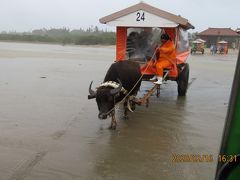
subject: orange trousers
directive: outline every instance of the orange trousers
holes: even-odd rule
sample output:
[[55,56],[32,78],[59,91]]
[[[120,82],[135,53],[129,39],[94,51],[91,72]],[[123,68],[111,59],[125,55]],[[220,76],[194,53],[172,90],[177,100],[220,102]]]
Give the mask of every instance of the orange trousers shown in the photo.
[[169,60],[161,58],[156,62],[156,75],[159,76],[163,77],[163,72],[164,68],[166,68],[172,65],[172,64]]

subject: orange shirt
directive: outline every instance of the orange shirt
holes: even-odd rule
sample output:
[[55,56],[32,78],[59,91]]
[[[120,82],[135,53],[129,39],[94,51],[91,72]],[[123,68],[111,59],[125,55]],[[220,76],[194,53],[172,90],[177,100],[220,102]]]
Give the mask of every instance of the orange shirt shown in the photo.
[[175,46],[173,42],[169,40],[167,41],[163,44],[162,44],[160,48],[159,47],[160,55],[158,61],[165,60],[167,60],[173,63],[174,61],[175,63],[176,55]]

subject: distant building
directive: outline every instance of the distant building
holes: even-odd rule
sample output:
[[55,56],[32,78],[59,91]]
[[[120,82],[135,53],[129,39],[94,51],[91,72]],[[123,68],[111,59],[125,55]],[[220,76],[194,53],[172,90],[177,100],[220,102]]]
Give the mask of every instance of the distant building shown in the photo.
[[240,34],[239,34],[235,31],[230,28],[208,28],[208,29],[203,31],[198,34],[197,33],[197,38],[198,37],[206,41],[206,46],[209,47],[213,44],[216,45],[217,43],[218,42],[223,40],[228,42],[228,45],[231,49],[231,47],[238,48],[240,44]]

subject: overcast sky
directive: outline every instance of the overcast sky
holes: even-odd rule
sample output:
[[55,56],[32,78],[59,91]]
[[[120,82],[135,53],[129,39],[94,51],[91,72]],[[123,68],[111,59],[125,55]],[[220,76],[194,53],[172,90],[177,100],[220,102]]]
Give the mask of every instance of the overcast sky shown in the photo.
[[[0,31],[7,31],[28,32],[35,29],[46,28],[57,28],[66,27],[72,29],[86,28],[92,25],[102,27],[100,28],[105,28],[108,26],[99,24],[99,18],[110,14],[141,2],[138,0],[0,0]],[[238,27],[240,27],[240,1],[238,0],[145,0],[144,2],[161,9],[183,17],[187,19],[195,26],[195,31],[199,32],[209,27],[230,27],[235,30]]]

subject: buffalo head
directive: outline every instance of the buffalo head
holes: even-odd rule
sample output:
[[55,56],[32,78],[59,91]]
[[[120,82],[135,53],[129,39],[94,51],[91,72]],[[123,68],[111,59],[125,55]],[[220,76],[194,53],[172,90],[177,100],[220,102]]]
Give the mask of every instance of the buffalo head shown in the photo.
[[118,79],[119,84],[116,87],[116,83],[114,87],[110,84],[109,86],[105,84],[98,87],[96,91],[92,90],[92,84],[93,80],[90,84],[89,88],[89,92],[88,99],[91,99],[96,98],[96,100],[98,107],[99,111],[98,118],[101,119],[106,119],[108,115],[110,115],[114,109],[115,103],[115,99],[116,95],[120,92],[122,88],[122,84],[120,80]]

